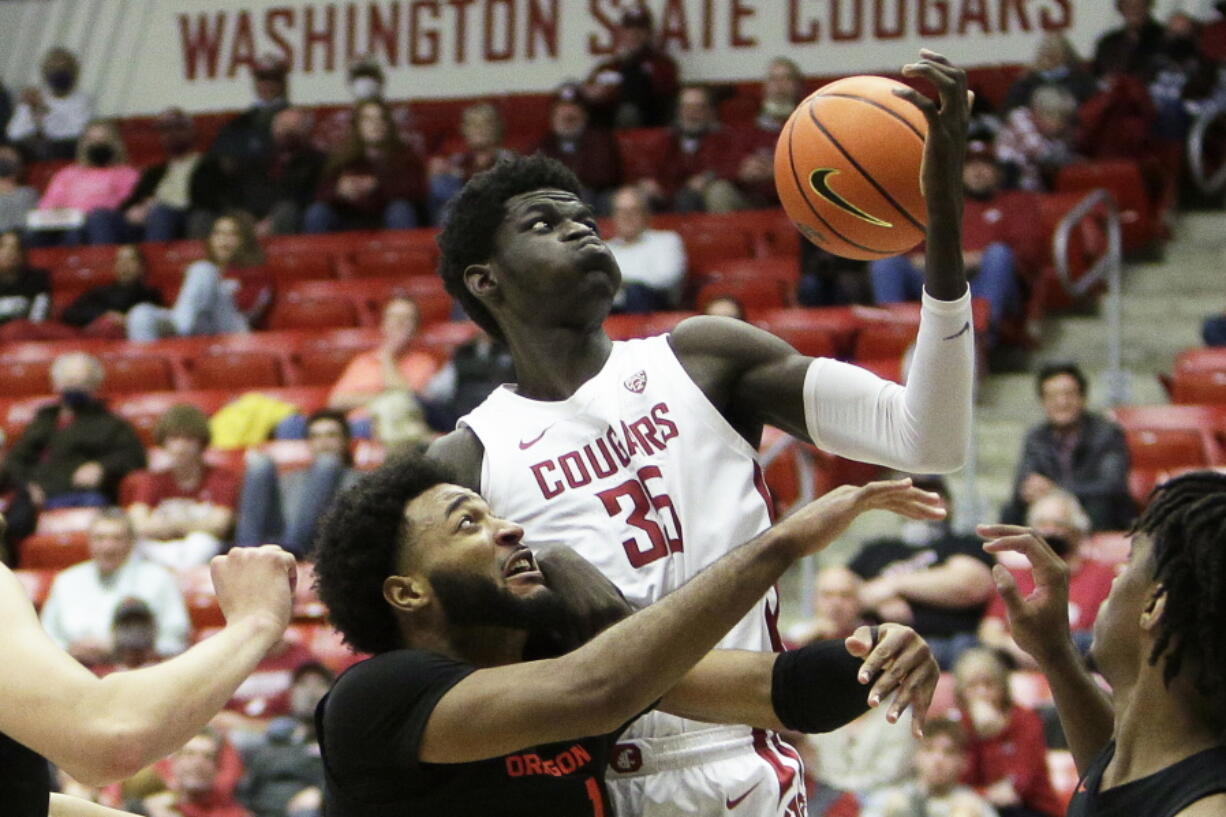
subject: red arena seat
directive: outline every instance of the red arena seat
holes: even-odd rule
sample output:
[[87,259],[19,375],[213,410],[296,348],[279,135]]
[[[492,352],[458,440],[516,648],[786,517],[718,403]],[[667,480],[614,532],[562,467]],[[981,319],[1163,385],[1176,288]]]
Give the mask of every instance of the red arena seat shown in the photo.
[[19,549],[19,563],[22,568],[60,570],[87,560],[89,556],[86,532],[81,531],[60,533],[35,533],[23,540]]
[[37,610],[41,607],[49,593],[50,586],[57,572],[52,569],[27,569],[23,568],[12,571],[14,575],[18,580]]
[[312,297],[292,291],[277,299],[268,321],[269,329],[301,329],[357,326],[359,321],[357,308],[352,300],[342,297]]
[[256,389],[266,387],[277,387],[283,385],[280,360],[277,355],[269,352],[243,352],[220,351],[185,360],[185,366],[188,389]]
[[46,394],[50,389],[50,361],[22,361],[0,360],[0,383],[5,397],[22,397]]
[[354,251],[345,269],[345,276],[358,278],[369,277],[406,277],[435,275],[439,253],[436,246],[430,244],[368,248]]
[[330,385],[335,382],[359,350],[346,347],[321,347],[304,349],[294,354],[291,360],[290,378],[295,385]]

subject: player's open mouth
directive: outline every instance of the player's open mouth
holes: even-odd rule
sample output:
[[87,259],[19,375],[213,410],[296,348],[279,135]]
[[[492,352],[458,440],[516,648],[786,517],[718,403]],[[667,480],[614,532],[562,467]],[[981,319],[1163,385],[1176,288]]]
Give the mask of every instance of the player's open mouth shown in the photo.
[[508,580],[519,579],[543,581],[543,576],[537,566],[534,558],[530,550],[526,548],[520,548],[509,557],[504,564],[502,570],[503,577]]

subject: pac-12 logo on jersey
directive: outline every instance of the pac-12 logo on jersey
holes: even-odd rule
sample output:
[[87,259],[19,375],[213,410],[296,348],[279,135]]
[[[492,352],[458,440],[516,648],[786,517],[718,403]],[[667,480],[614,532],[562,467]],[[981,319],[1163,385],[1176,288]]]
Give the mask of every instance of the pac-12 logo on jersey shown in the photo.
[[643,393],[647,384],[647,376],[645,370],[640,370],[625,380],[624,385],[628,390],[637,394]]

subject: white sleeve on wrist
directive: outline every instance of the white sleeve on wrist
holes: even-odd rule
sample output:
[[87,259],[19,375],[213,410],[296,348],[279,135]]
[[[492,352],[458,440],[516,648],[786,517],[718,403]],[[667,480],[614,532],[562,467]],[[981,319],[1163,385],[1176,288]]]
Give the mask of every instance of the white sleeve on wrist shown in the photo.
[[905,387],[883,379],[857,366],[826,358],[815,359],[807,371],[803,389],[807,428],[814,443],[823,449],[848,458],[913,473],[947,473],[963,466],[972,423],[972,393],[974,377],[974,331],[969,290],[956,301],[939,301],[923,293],[919,331]]

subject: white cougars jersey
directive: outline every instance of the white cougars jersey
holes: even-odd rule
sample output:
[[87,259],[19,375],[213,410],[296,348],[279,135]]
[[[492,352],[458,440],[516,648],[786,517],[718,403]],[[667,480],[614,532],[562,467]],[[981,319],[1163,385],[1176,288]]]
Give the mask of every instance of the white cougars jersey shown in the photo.
[[[754,450],[713,406],[681,366],[665,335],[616,343],[604,367],[566,400],[543,403],[518,396],[512,386],[502,386],[459,422],[475,433],[485,447],[480,490],[494,513],[523,525],[528,546],[557,542],[570,546],[603,571],[635,605],[648,605],[680,586],[727,552],[765,530],[770,525],[770,500]],[[721,647],[761,651],[781,649],[775,629],[779,598],[774,590],[720,642]],[[676,722],[664,735],[679,730],[681,719],[657,714],[655,718]]]

